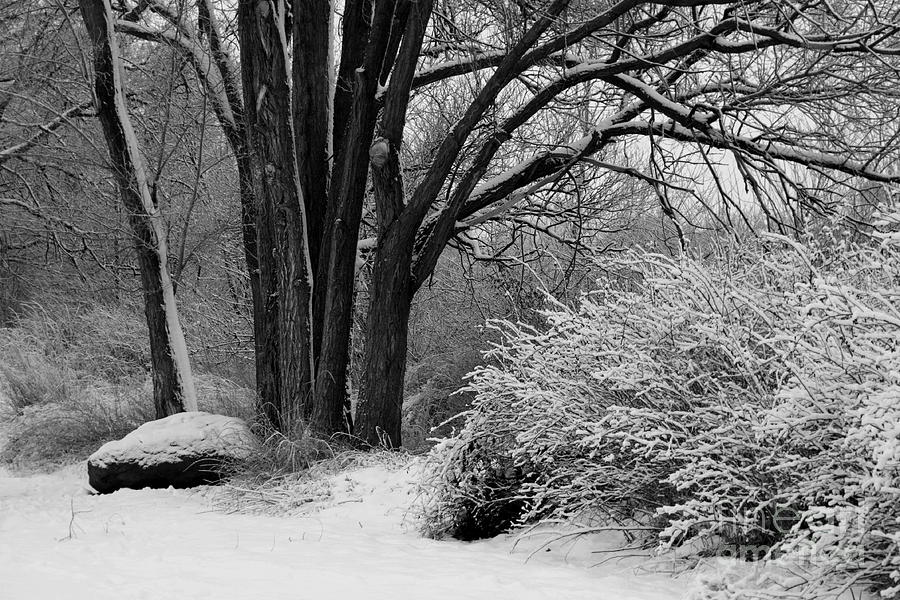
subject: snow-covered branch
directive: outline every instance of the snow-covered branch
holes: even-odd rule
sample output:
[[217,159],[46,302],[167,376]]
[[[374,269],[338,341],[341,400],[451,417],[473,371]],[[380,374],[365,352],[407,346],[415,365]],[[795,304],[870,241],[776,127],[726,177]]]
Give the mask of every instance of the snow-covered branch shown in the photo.
[[0,197],[0,205],[5,205],[15,207],[20,209],[34,217],[53,225],[60,225],[71,232],[81,236],[88,236],[87,232],[69,221],[45,212],[20,200]]
[[71,120],[73,117],[86,116],[84,111],[93,105],[93,101],[85,101],[62,111],[55,117],[38,127],[38,131],[31,135],[27,140],[4,149],[0,150],[0,165],[14,158],[23,154],[35,146],[44,138],[65,124],[72,124]]
[[854,160],[845,154],[832,153],[802,147],[779,141],[760,141],[710,128],[702,130],[691,129],[681,124],[671,121],[661,123],[641,121],[631,121],[606,128],[606,134],[611,137],[630,135],[641,135],[656,136],[728,150],[736,151],[763,158],[780,160],[806,166],[828,169],[878,182],[900,184],[900,172],[876,169],[871,168],[869,161]]
[[235,109],[229,89],[229,82],[225,80],[220,70],[190,30],[176,29],[157,30],[131,21],[120,20],[115,23],[116,30],[144,40],[167,44],[182,54],[193,66],[200,82],[211,98],[213,108],[227,134],[234,134],[239,127]]

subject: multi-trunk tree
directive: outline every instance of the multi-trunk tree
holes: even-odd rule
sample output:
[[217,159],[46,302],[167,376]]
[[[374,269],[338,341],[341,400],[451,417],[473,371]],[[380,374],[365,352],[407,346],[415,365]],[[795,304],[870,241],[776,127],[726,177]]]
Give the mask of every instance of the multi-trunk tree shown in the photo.
[[[241,176],[247,258],[254,292],[258,392],[272,422],[281,427],[294,415],[324,434],[343,430],[349,342],[360,227],[369,184],[374,198],[375,233],[365,346],[354,433],[369,444],[398,445],[409,314],[415,292],[427,282],[446,247],[494,221],[510,218],[549,235],[562,235],[557,216],[580,220],[584,173],[610,171],[636,180],[658,195],[661,208],[679,231],[690,217],[684,198],[705,209],[705,223],[726,228],[765,225],[789,229],[808,210],[837,210],[841,195],[865,182],[891,185],[900,181],[896,166],[900,121],[896,96],[900,50],[900,11],[890,0],[788,3],[776,0],[647,2],[550,0],[538,3],[457,0],[346,0],[341,7],[324,0],[240,0],[234,32],[220,25],[234,8],[227,3],[144,0],[123,3],[117,30],[179,49],[191,62],[233,149]],[[550,209],[552,194],[570,193],[572,211]]]

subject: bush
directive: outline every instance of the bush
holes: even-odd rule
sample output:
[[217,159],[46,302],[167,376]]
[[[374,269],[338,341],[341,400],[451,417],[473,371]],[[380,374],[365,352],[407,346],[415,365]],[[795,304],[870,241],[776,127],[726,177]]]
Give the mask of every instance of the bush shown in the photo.
[[82,376],[115,383],[145,378],[149,370],[150,355],[145,323],[141,309],[129,306],[113,307],[100,305],[84,306],[53,305],[47,306],[32,303],[10,328],[0,329],[0,359],[9,365],[10,353],[26,347],[32,354],[41,356],[48,362],[65,368]]
[[[467,390],[476,396],[461,434],[442,443],[430,455],[426,478],[425,530],[432,535],[489,535],[512,525],[563,520],[594,528],[622,527],[637,539],[664,549],[689,543],[787,565],[804,563],[813,575],[786,582],[800,598],[821,598],[851,582],[875,586],[888,596],[898,593],[900,538],[900,377],[900,292],[900,235],[883,233],[864,245],[846,243],[836,250],[774,238],[749,249],[722,251],[715,261],[674,260],[654,255],[634,255],[600,265],[607,275],[575,310],[560,305],[545,314],[549,327],[543,331],[507,322],[493,323],[504,338],[487,356],[496,364],[475,369]],[[767,593],[756,579],[713,583],[707,597],[753,597]],[[884,218],[881,231],[897,230],[897,217]]]

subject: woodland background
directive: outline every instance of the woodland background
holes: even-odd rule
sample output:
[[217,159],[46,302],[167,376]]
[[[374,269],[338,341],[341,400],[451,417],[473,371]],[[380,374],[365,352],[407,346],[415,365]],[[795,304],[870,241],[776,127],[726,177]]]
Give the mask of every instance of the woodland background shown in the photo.
[[[2,1],[0,9],[0,380],[10,434],[3,459],[27,468],[74,461],[147,420],[191,407],[194,386],[198,408],[246,417],[274,438],[266,472],[305,467],[326,442],[427,451],[421,528],[429,535],[477,538],[534,523],[575,524],[576,534],[615,530],[635,547],[714,553],[724,547],[775,568],[754,579],[710,583],[707,598],[839,596],[859,585],[897,596],[900,547],[900,410],[898,154],[900,147],[900,8],[889,1],[796,2],[482,1],[213,2]],[[187,353],[179,351],[174,322],[181,322]],[[189,356],[193,375],[176,359]]]

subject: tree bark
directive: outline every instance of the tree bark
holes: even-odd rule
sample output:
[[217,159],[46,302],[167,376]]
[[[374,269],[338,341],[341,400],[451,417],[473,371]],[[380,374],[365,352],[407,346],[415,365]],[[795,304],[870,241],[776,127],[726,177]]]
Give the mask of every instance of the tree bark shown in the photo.
[[411,260],[409,239],[398,221],[380,238],[380,244],[373,271],[360,393],[356,413],[354,434],[369,446],[395,448],[401,445],[401,420],[410,310],[413,290],[409,267]]
[[370,288],[370,298],[363,358],[363,372],[356,414],[354,434],[365,444],[375,447],[397,448],[402,444],[401,431],[402,409],[411,301],[416,290],[412,269],[416,227],[409,220],[409,214],[404,212],[404,189],[399,157],[402,116],[398,114],[394,128],[389,119],[382,131],[388,137],[376,139],[369,152],[374,193],[377,210],[378,243]]
[[270,361],[265,351],[266,331],[266,313],[265,298],[262,292],[260,280],[260,265],[258,249],[257,218],[257,203],[253,187],[253,170],[247,145],[245,141],[233,146],[237,162],[240,194],[242,235],[244,255],[251,293],[256,387],[258,398],[271,398],[275,392],[274,384],[271,378]]
[[390,137],[377,139],[370,149],[371,171],[378,218],[378,244],[370,289],[370,300],[364,349],[363,372],[355,423],[355,435],[369,446],[395,448],[401,445],[402,406],[408,337],[410,307],[415,288],[412,278],[412,265],[415,229],[403,217],[404,190],[398,148],[401,130],[388,127],[385,133]]
[[245,124],[250,156],[250,177],[257,206],[256,221],[260,282],[264,317],[257,346],[259,403],[262,411],[276,429],[289,434],[302,421],[304,404],[309,401],[314,379],[312,340],[312,303],[313,285],[308,233],[308,222],[297,165],[291,107],[290,70],[287,49],[290,31],[289,9],[285,0],[266,2],[241,0],[238,10],[244,96],[248,101],[245,107]]
[[[329,142],[331,130],[331,88],[332,84],[331,49],[332,6],[330,0],[293,0],[293,60],[292,65],[293,87],[293,122],[300,181],[308,218],[308,233],[311,261],[314,266],[318,265],[327,205],[330,174],[329,156],[330,152]],[[318,333],[320,320],[316,319],[314,329]]]
[[[401,443],[402,406],[407,349],[409,312],[414,291],[411,269],[415,236],[418,225],[405,210],[405,194],[399,154],[416,64],[433,5],[432,0],[416,0],[398,12],[394,21],[408,25],[400,42],[393,36],[395,43],[389,51],[389,56],[397,55],[386,97],[380,128],[381,136],[369,148],[369,157],[376,206],[378,241],[371,289],[362,379],[357,410],[355,435],[371,446],[399,447]],[[385,67],[381,77],[388,75]]]
[[[321,365],[324,326],[326,318],[323,309],[325,275],[319,271],[322,262],[320,254],[327,246],[323,240],[331,179],[331,136],[332,132],[331,93],[333,78],[331,63],[332,21],[332,8],[330,0],[294,0],[293,63],[293,119],[300,181],[309,220],[309,243],[311,260],[318,284],[313,297],[312,343],[315,369]],[[319,409],[319,403],[312,393],[303,406],[303,417],[319,432],[329,434],[346,429],[338,419],[341,415]]]
[[154,400],[157,419],[186,410],[198,410],[187,348],[178,316],[173,287],[167,264],[167,241],[165,224],[149,188],[146,167],[128,112],[125,98],[123,77],[114,30],[114,20],[108,0],[80,0],[80,8],[93,47],[97,108],[123,204],[128,212],[139,264],[150,342]]
[[343,140],[343,145],[336,149],[338,163],[335,167],[318,270],[319,280],[323,282],[316,299],[317,310],[324,320],[320,353],[317,366],[314,411],[312,415],[312,426],[321,433],[330,434],[344,429],[344,412],[347,401],[347,381],[350,334],[352,326],[357,240],[367,179],[368,149],[372,141],[378,113],[377,88],[389,46],[395,3],[389,0],[376,0],[361,68],[355,71],[349,122],[341,137],[337,135],[340,122],[335,122],[335,138]]

